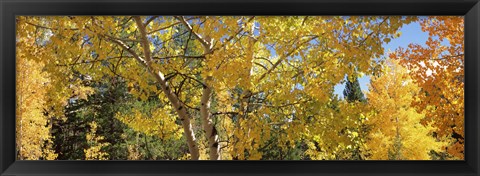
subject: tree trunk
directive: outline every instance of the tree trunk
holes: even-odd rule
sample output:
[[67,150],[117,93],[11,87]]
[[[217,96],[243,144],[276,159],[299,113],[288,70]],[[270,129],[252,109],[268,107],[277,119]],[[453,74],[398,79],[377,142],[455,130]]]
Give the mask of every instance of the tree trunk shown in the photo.
[[[212,118],[210,112],[210,102],[212,90],[208,85],[208,83],[213,77],[209,76],[205,78],[204,85],[202,93],[200,114],[201,114],[203,130],[205,131],[205,134],[208,141],[209,154],[210,160],[220,160],[220,150],[217,131],[213,123],[212,122]],[[178,15],[177,19],[186,26],[189,31],[195,36],[202,45],[204,49],[204,55],[208,54],[213,52],[212,47],[213,49],[213,41],[209,35],[203,37],[194,31],[192,26],[186,21],[184,17]]]
[[167,97],[178,114],[180,119],[182,123],[182,126],[184,130],[184,134],[187,140],[187,145],[188,145],[192,160],[198,160],[199,158],[199,148],[198,148],[195,136],[190,120],[190,115],[186,110],[186,109],[181,103],[176,95],[172,93],[169,87],[160,74],[155,74],[155,79],[159,80],[161,87],[163,91],[167,96]]
[[[201,100],[201,107],[200,112],[202,120],[202,124],[205,131],[205,135],[208,141],[209,153],[210,160],[220,160],[220,150],[217,131],[213,123],[212,124],[212,119],[210,111],[210,102],[212,90],[211,89],[207,84],[203,88]],[[207,82],[212,79],[211,77],[207,77],[205,82],[205,84],[209,83]]]
[[146,67],[150,74],[152,74],[159,84],[162,90],[166,95],[173,107],[176,111],[182,123],[182,126],[184,130],[184,134],[186,138],[192,160],[199,160],[199,151],[195,136],[190,121],[190,116],[179,99],[171,90],[164,78],[162,72],[157,72],[152,68],[150,64],[151,58],[150,43],[148,42],[146,29],[140,17],[136,16],[134,18],[137,25],[141,34],[141,42],[143,47],[145,58],[143,59],[137,54],[133,51],[128,48],[125,44],[117,40],[112,40],[133,55],[136,60],[141,64]]

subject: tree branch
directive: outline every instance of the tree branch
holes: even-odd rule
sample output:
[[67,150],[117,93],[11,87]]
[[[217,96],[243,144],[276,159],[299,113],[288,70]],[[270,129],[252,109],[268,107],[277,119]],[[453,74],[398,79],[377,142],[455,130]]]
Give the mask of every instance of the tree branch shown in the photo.
[[290,52],[283,56],[278,59],[268,71],[261,75],[257,81],[258,82],[260,82],[265,76],[269,74],[284,60],[288,57],[292,55],[298,49],[304,44],[309,42],[319,37],[317,36],[315,36],[311,38],[310,39],[305,41],[301,43],[296,47],[291,50]]
[[145,58],[146,63],[149,69],[150,67],[151,69],[150,63],[152,58],[151,57],[150,44],[148,41],[147,36],[146,29],[142,22],[140,17],[139,16],[135,16],[134,19],[137,24],[139,30],[141,34],[141,44],[142,42]]
[[187,28],[199,41],[203,46],[205,50],[205,53],[210,53],[212,45],[211,46],[211,41],[208,41],[193,30],[193,27],[187,22],[183,16],[177,16],[174,18],[176,18],[187,27]]
[[[244,26],[242,26],[236,33],[225,40],[221,46],[214,49],[212,50],[214,51],[222,48],[234,38],[244,30],[246,25]],[[247,20],[247,22],[251,22],[254,18],[254,16],[253,16]]]
[[119,46],[124,50],[131,54],[133,57],[134,58],[140,63],[144,66],[147,66],[147,64],[145,60],[132,50],[122,41],[115,39],[111,38],[107,38],[107,40],[111,41]]
[[158,17],[160,16],[153,16],[145,22],[144,26],[148,26],[150,22],[151,22]]
[[[174,23],[173,23],[164,27],[159,28],[151,31],[147,33],[150,34],[163,30],[170,28],[181,23],[182,22],[176,22]],[[189,20],[196,19],[194,18],[185,19],[188,21]]]
[[193,56],[179,55],[175,55],[173,56],[157,57],[153,57],[153,59],[161,60],[164,59],[179,58],[188,58],[199,59],[203,59],[206,57],[203,55]]

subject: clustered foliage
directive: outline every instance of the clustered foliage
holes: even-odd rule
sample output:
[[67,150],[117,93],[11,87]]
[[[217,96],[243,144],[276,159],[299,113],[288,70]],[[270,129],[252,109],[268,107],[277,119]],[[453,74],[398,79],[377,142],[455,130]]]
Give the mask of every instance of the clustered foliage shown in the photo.
[[[48,16],[36,17],[18,16],[17,21],[17,153],[18,159],[113,160],[220,160],[356,160],[463,159],[463,17],[433,17],[422,19],[415,17],[301,16],[289,17],[235,16]],[[425,46],[412,44],[408,49],[399,49],[386,58],[383,45],[400,36],[400,27],[419,20],[423,30],[428,32],[430,37]],[[371,76],[370,91],[365,95],[360,88],[358,78],[363,75]],[[344,100],[333,94],[335,85],[345,82]]]
[[440,137],[441,140],[451,144],[446,147],[447,153],[457,158],[464,159],[464,79],[465,75],[464,70],[464,26],[463,17],[429,17],[429,18],[421,20],[422,30],[429,33],[429,37],[424,46],[417,44],[411,44],[406,48],[400,48],[390,55],[390,57],[400,60],[400,64],[407,68],[411,71],[410,75],[418,84],[421,90],[417,100],[413,104],[418,111],[424,111],[426,114],[422,121],[423,126],[430,123],[436,128],[435,135]]

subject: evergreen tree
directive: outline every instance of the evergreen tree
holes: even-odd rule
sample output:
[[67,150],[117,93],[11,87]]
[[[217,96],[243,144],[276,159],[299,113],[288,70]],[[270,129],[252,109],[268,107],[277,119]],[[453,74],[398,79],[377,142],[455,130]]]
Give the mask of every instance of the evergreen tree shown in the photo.
[[363,93],[362,93],[359,82],[357,78],[348,78],[347,76],[347,80],[343,94],[345,98],[348,102],[360,101],[361,102],[366,102],[366,100]]
[[[343,93],[345,100],[349,103],[358,103],[356,102],[365,103],[366,99],[362,91],[357,77],[348,77],[347,75],[347,81]],[[350,130],[356,132],[361,135],[357,138],[355,138],[355,146],[354,144],[353,149],[351,152],[351,158],[349,159],[358,160],[363,160],[362,156],[363,156],[360,150],[360,147],[363,142],[362,140],[364,136],[361,134],[366,134],[368,130],[368,126],[366,126],[363,122],[361,116],[360,118],[359,116],[358,121],[359,126],[356,127],[348,130]]]

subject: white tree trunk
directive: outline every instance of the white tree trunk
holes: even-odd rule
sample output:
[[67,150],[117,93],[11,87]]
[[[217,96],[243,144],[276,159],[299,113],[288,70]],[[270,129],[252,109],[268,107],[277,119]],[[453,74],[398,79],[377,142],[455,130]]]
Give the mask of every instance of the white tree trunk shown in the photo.
[[[203,88],[201,100],[201,105],[200,112],[202,120],[203,129],[205,130],[205,135],[208,141],[209,153],[210,160],[220,160],[220,148],[219,144],[217,131],[214,124],[212,123],[212,119],[210,111],[210,102],[212,90],[211,89],[207,84]],[[212,77],[207,77],[206,82],[207,82],[212,79],[210,78]]]
[[140,63],[146,67],[150,74],[152,74],[159,83],[162,90],[165,94],[176,111],[182,123],[182,126],[184,130],[184,136],[186,137],[187,143],[192,160],[199,160],[199,149],[196,140],[195,136],[190,120],[190,116],[184,106],[180,101],[178,97],[172,92],[168,84],[163,77],[163,75],[161,72],[157,72],[152,68],[150,64],[151,58],[150,44],[147,39],[147,34],[146,29],[140,17],[134,17],[141,34],[142,48],[143,46],[145,58],[143,59],[137,54],[131,50],[122,42],[117,40],[112,40],[126,50],[136,58]]
[[199,158],[199,149],[196,140],[194,132],[190,121],[190,117],[191,117],[186,110],[184,106],[179,100],[177,96],[171,92],[170,88],[158,72],[155,77],[160,83],[162,90],[167,96],[167,97],[172,104],[179,116],[180,121],[181,119],[183,130],[184,128],[184,134],[187,140],[187,145],[188,145],[192,160],[198,160]]
[[[221,160],[219,141],[217,131],[213,123],[212,124],[212,119],[210,111],[210,103],[212,91],[211,87],[209,87],[208,82],[213,78],[209,76],[209,77],[205,78],[204,85],[202,93],[200,114],[202,119],[202,123],[203,129],[208,142],[209,154],[210,160]],[[181,22],[185,25],[192,34],[197,38],[204,48],[204,54],[212,53],[213,44],[213,40],[208,36],[203,37],[194,31],[192,26],[186,21],[184,17],[175,17]]]

